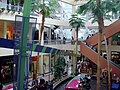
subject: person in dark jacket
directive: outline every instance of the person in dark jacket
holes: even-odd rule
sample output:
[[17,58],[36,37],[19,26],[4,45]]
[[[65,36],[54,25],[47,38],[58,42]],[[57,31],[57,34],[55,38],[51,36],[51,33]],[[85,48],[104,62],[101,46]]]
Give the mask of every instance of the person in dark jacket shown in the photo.
[[37,90],[46,90],[45,87],[45,80],[44,79],[40,79],[40,82],[38,86]]
[[86,83],[86,88],[85,86],[86,90],[91,90],[91,88],[90,83]]
[[50,85],[50,90],[53,90],[53,80],[51,80]]
[[45,84],[45,89],[48,90],[49,90],[50,86],[47,80]]

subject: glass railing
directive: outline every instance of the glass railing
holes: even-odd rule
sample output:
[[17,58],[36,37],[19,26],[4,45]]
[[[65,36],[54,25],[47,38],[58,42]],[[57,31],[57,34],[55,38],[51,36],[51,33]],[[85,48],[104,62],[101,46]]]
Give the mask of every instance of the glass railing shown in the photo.
[[[64,44],[71,44],[73,42],[69,39],[65,40],[61,39],[58,39],[54,40],[44,40],[44,45],[51,45]],[[38,40],[34,40],[34,44],[37,44],[35,45],[39,44],[39,41]]]
[[[0,2],[0,10],[1,8],[5,10],[9,10],[18,12],[22,12],[23,11],[23,7],[19,5],[13,5]],[[68,20],[71,16],[72,12],[63,12],[64,10],[58,13],[53,14],[55,15],[48,17],[51,18],[61,20]],[[120,17],[120,13],[116,13],[118,14],[111,14],[112,18],[110,19],[119,19]],[[31,12],[31,15],[39,15],[34,13],[36,12]],[[91,17],[89,15],[91,14],[89,14],[84,17],[87,18],[88,16]],[[62,8],[62,7],[61,6],[61,8]]]
[[0,2],[0,9],[5,10],[18,12],[22,12],[23,9],[24,8],[19,5],[13,5]]

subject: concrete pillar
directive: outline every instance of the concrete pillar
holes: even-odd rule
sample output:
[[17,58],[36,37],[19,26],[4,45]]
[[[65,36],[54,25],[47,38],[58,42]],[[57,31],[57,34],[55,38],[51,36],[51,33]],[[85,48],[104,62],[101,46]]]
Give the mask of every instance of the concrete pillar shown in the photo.
[[51,54],[49,54],[49,79],[48,79],[50,82],[51,78],[50,80],[51,77],[50,76],[51,72],[50,74],[51,68]]
[[4,24],[2,37],[5,38],[6,38],[7,32],[7,23],[8,22],[4,21]]
[[43,74],[43,54],[41,52],[39,60],[39,69],[38,73],[41,74]]
[[48,38],[50,41],[51,39],[51,34],[52,25],[50,25],[51,28],[49,29]]
[[72,14],[74,14],[76,9],[76,5],[72,5]]
[[30,41],[32,41],[33,35],[33,28],[35,27],[34,23],[32,26],[32,23],[29,27],[29,31],[28,34],[29,36],[28,37]]

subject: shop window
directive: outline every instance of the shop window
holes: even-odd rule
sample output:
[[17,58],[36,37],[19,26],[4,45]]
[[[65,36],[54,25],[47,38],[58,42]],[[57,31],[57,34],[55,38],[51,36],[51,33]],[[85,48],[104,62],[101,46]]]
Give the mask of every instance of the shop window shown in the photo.
[[14,25],[9,25],[11,26],[7,26],[7,31],[6,38],[12,40],[14,39]]
[[34,40],[39,40],[39,32],[40,31],[36,30],[34,36]]
[[117,64],[120,65],[120,52],[112,52],[111,57],[112,61]]
[[13,56],[3,56],[5,57],[0,57],[0,77],[3,84],[9,83],[12,82],[13,74]]

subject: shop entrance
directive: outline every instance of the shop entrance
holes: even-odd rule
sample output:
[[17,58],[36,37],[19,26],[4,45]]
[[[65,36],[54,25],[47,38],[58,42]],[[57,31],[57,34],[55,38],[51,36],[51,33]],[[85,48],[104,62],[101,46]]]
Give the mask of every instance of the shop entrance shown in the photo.
[[0,57],[0,81],[2,84],[6,84],[12,82],[13,70],[13,56],[2,56],[4,57]]

